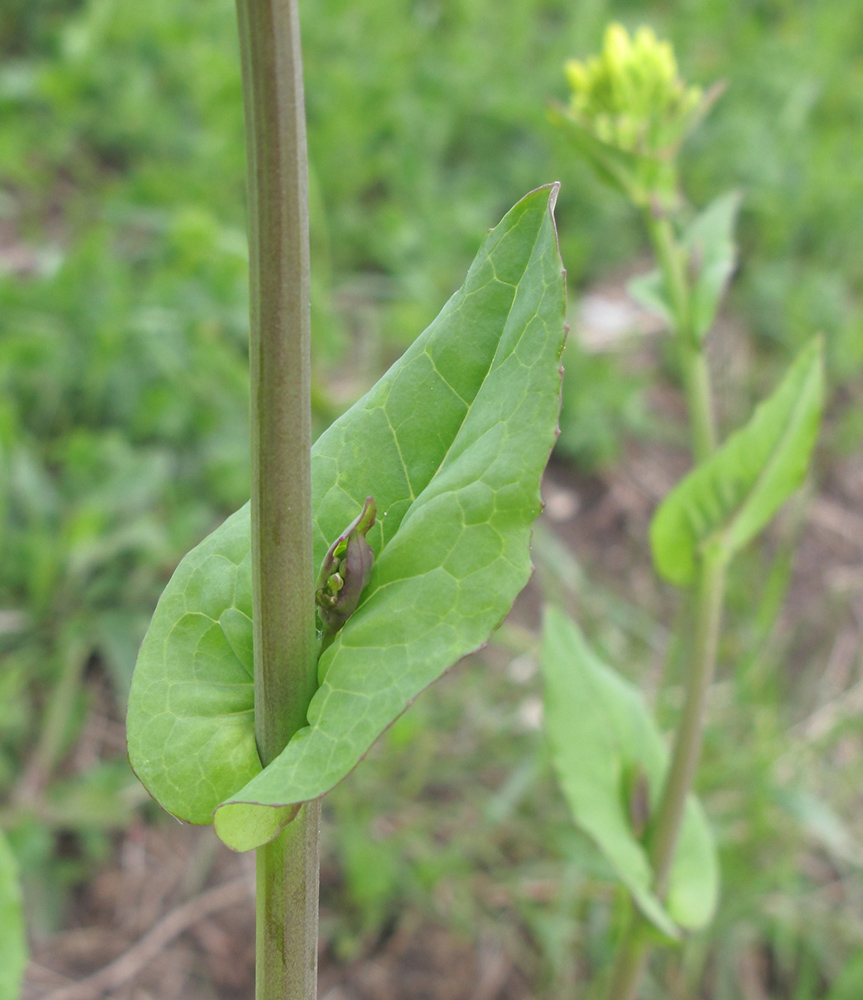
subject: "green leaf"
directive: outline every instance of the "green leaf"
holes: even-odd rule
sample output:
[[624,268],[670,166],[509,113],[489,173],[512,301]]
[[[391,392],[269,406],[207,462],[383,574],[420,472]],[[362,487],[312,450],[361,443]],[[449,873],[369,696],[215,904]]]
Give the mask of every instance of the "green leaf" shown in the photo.
[[557,104],[552,104],[547,111],[552,124],[562,127],[580,154],[586,158],[601,179],[607,184],[624,195],[636,204],[644,204],[648,194],[639,187],[639,169],[644,158],[600,139],[574,118],[567,108]]
[[28,956],[25,932],[22,898],[15,859],[4,835],[0,830],[0,1000],[17,1000],[20,994],[21,984]]
[[487,237],[461,288],[434,322],[374,388],[317,441],[311,454],[316,566],[331,544],[373,496],[379,516],[367,536],[376,559],[358,608],[319,661],[320,686],[308,709],[309,726],[297,733],[282,754],[262,773],[254,742],[252,672],[249,509],[238,511],[182,561],[158,604],[133,679],[128,720],[129,757],[142,782],[169,812],[193,823],[210,822],[217,807],[216,830],[230,847],[249,850],[272,838],[302,802],[324,795],[356,765],[382,731],[443,671],[485,642],[530,576],[529,529],[540,508],[539,481],[556,433],[565,290],[552,215],[557,186],[528,194]]
[[674,324],[673,308],[669,300],[663,279],[659,270],[653,270],[645,274],[636,276],[627,282],[627,292],[634,301],[649,311],[660,317],[670,329]]
[[625,195],[636,207],[647,208],[652,202],[671,207],[677,200],[676,166],[674,161],[664,156],[645,154],[624,149],[613,143],[601,139],[567,108],[558,104],[552,104],[548,110],[550,121],[555,125],[561,126],[577,150],[591,165],[601,180]]
[[863,994],[863,953],[859,952],[851,956],[843,967],[834,981],[825,1000],[858,1000]]
[[734,240],[734,229],[742,198],[740,192],[732,191],[716,199],[696,217],[685,233],[683,243],[688,255],[691,280],[690,322],[693,335],[700,341],[708,333],[714,322],[723,296],[736,266],[736,246]]
[[[736,266],[736,247],[733,237],[735,224],[741,201],[740,192],[733,191],[718,198],[697,216],[683,235],[681,243],[687,262],[690,285],[690,321],[692,335],[701,342],[713,325],[724,293]],[[671,329],[674,325],[674,309],[661,272],[655,269],[645,274],[636,276],[627,283],[627,291],[634,301],[661,318]]]
[[645,778],[649,813],[656,809],[670,758],[660,734],[637,689],[599,660],[587,645],[578,627],[559,611],[550,607],[545,614],[541,655],[545,686],[545,726],[558,779],[577,825],[595,841],[646,918],[668,937],[679,937],[679,927],[690,931],[707,925],[715,910],[718,894],[718,863],[712,837],[702,808],[693,795],[689,797],[669,883],[665,907],[652,891],[653,873],[646,849],[633,826],[632,791]]
[[730,437],[712,456],[693,470],[670,492],[656,512],[651,527],[651,545],[657,573],[670,582],[684,587],[693,581],[701,548],[708,543],[718,545],[720,554],[729,559],[743,547],[767,524],[784,502],[800,486],[806,474],[817,434],[823,398],[823,367],[821,338],[815,338],[803,349],[773,395],[758,407],[747,425]]

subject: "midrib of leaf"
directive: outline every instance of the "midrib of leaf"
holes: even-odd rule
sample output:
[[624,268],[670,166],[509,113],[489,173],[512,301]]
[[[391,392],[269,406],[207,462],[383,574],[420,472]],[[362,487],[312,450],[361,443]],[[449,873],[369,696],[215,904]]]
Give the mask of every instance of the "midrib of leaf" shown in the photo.
[[[383,410],[387,423],[391,431],[398,456],[401,463],[412,506],[417,497],[403,453],[396,429],[393,425],[390,415],[387,411],[385,405],[380,408]],[[432,360],[433,368],[437,369]]]
[[444,376],[439,369],[433,356],[426,351],[424,351],[431,363],[434,370],[440,379],[461,402],[468,408],[472,405],[472,401],[465,399],[461,394]]

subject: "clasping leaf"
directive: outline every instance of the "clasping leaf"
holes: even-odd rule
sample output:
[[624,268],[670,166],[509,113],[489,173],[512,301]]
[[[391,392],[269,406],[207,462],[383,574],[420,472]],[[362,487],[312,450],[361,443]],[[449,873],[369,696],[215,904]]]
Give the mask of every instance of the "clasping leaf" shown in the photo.
[[713,325],[726,289],[736,267],[737,250],[734,238],[734,229],[742,198],[739,191],[731,191],[717,198],[700,213],[687,229],[683,242],[688,258],[691,285],[690,316],[691,333],[697,341],[702,341]]
[[643,841],[663,788],[669,755],[660,734],[637,689],[601,661],[588,646],[578,627],[557,609],[549,608],[545,614],[541,656],[545,687],[545,725],[557,777],[576,824],[597,844],[646,918],[668,937],[679,938],[681,929],[693,930],[706,926],[714,913],[718,895],[719,874],[715,848],[703,810],[693,795],[689,797],[664,904],[653,893],[653,872]]
[[[128,718],[129,754],[135,772],[166,810],[192,823],[215,822],[218,835],[234,850],[254,849],[275,836],[301,803],[324,795],[357,765],[373,743],[423,689],[464,656],[483,645],[530,576],[529,527],[540,510],[539,481],[555,438],[559,406],[565,286],[552,215],[556,184],[525,196],[486,238],[460,291],[384,377],[317,440],[312,450],[312,500],[315,559],[321,566],[334,539],[356,518],[354,534],[374,552],[374,561],[351,615],[319,660],[319,687],[308,708],[308,725],[295,734],[282,754],[263,771],[255,747],[252,653],[250,531],[248,506],[235,514],[183,559],[162,596],[141,649],[132,685]],[[367,521],[371,495],[376,505],[376,522]]]
[[669,493],[656,512],[651,527],[651,545],[657,573],[670,582],[685,587],[693,581],[701,551],[707,543],[716,547],[718,556],[729,559],[761,531],[785,501],[804,481],[817,434],[823,398],[823,367],[821,338],[815,338],[803,349],[773,395],[756,409],[748,424],[731,436],[713,455],[693,470]]
[[[702,341],[713,325],[736,265],[737,249],[734,240],[734,229],[741,202],[740,192],[732,191],[717,198],[694,219],[681,237],[681,247],[686,257],[687,278],[689,289],[689,334],[696,341]],[[660,270],[653,270],[628,281],[627,289],[631,297],[645,308],[661,317],[671,329],[675,325],[674,311]]]

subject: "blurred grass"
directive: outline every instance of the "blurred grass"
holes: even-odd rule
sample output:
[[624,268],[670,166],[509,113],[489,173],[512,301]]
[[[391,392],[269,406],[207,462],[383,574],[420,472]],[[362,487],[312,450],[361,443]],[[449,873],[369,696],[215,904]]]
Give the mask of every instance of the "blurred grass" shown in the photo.
[[[0,793],[29,882],[33,929],[42,935],[62,919],[63,891],[105,853],[104,827],[129,822],[135,793],[118,809],[117,791],[136,786],[121,761],[103,772],[67,759],[96,708],[104,675],[120,717],[136,651],[156,598],[179,556],[247,497],[246,292],[243,130],[233,4],[221,1],[7,0],[0,12]],[[674,42],[686,77],[704,84],[724,77],[729,89],[686,154],[688,193],[697,205],[732,185],[744,189],[741,268],[731,306],[758,350],[737,398],[752,398],[812,330],[825,330],[836,397],[830,442],[846,456],[863,444],[863,259],[858,251],[863,222],[863,8],[846,0],[627,2],[536,0],[393,0],[386,4],[324,0],[303,8],[312,191],[316,416],[321,427],[364,389],[434,315],[460,281],[484,231],[525,191],[555,178],[564,182],[558,209],[562,251],[574,292],[638,257],[645,244],[625,205],[599,186],[545,120],[545,101],[564,92],[562,61],[594,51],[607,20],[648,21]],[[332,846],[344,870],[327,931],[340,955],[366,945],[404,906],[422,907],[472,936],[497,933],[549,996],[580,981],[606,957],[616,907],[602,883],[600,862],[570,828],[551,781],[538,735],[523,718],[537,680],[514,681],[499,649],[481,670],[465,670],[419,703],[330,802]],[[859,740],[849,722],[801,745],[791,725],[812,709],[812,683],[785,670],[805,630],[777,625],[792,573],[793,537],[770,567],[757,552],[735,582],[724,658],[730,673],[718,688],[702,784],[722,845],[726,892],[715,929],[658,972],[655,995],[685,997],[703,968],[714,1000],[749,999],[744,962],[765,963],[773,997],[848,999],[863,990],[860,861],[842,854],[843,816],[860,829]],[[609,468],[619,454],[621,433],[653,433],[641,399],[653,376],[632,372],[615,356],[584,357],[573,344],[563,425],[580,468]],[[587,624],[613,661],[641,676],[657,654],[624,624],[631,593],[607,620],[593,604]],[[844,625],[844,605],[820,600],[821,642]],[[70,828],[81,842],[73,860],[57,846]],[[765,580],[759,617],[751,618],[753,580]],[[649,613],[661,619],[668,610],[658,597]]]

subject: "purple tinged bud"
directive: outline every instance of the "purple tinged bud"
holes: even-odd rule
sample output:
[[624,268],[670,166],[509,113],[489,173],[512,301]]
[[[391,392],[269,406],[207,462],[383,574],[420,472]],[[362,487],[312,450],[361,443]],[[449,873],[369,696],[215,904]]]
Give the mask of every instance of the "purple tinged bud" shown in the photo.
[[650,816],[650,803],[648,778],[647,774],[641,765],[637,765],[630,784],[628,805],[631,824],[636,838],[641,839],[644,835],[648,827]]
[[361,513],[340,535],[330,547],[323,560],[317,583],[315,596],[325,635],[332,635],[339,631],[356,609],[371,572],[374,555],[364,536],[375,523],[376,508],[373,498],[368,497]]

